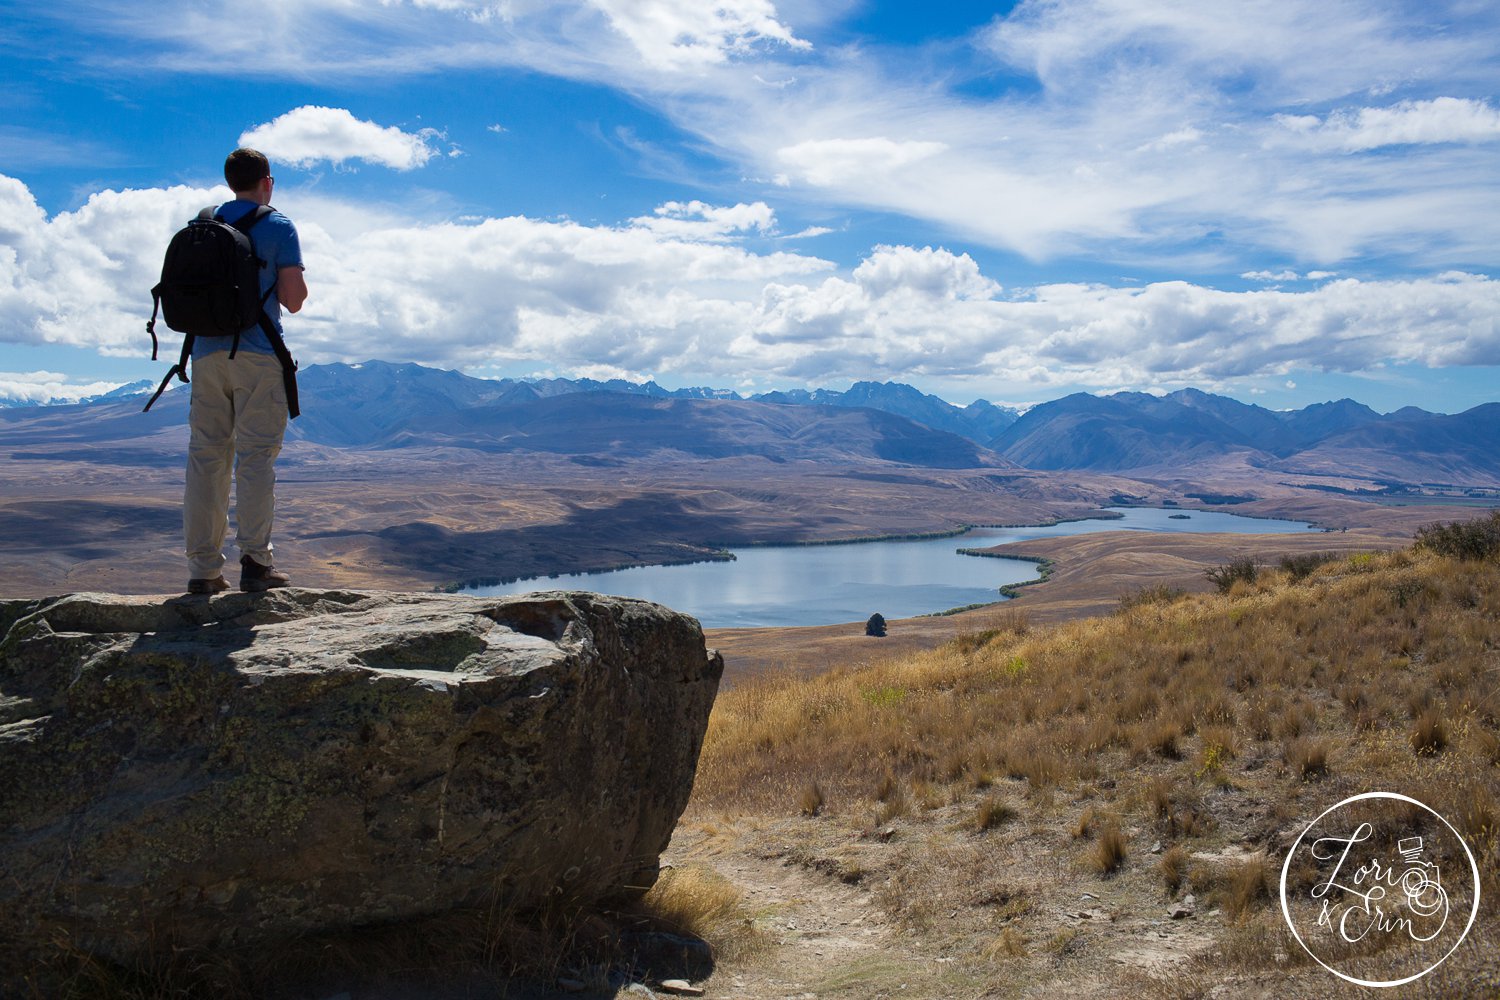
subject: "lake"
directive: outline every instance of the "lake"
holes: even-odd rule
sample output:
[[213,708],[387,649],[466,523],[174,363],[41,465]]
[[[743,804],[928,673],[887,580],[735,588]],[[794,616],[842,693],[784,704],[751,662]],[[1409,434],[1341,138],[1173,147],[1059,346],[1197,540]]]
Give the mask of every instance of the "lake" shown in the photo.
[[[577,589],[648,599],[697,617],[704,627],[779,627],[861,622],[877,612],[892,620],[1000,600],[999,587],[1035,579],[1039,568],[1031,561],[960,555],[959,548],[978,548],[1027,539],[1119,530],[1173,532],[1298,533],[1319,530],[1300,522],[1253,518],[1214,511],[1183,512],[1169,509],[1107,508],[1119,518],[1072,521],[1046,526],[974,529],[962,535],[939,538],[802,546],[766,546],[734,550],[735,560],[671,566],[649,566],[601,572],[548,576],[464,590],[474,596],[507,595],[554,589]],[[1188,519],[1171,517],[1188,512]]]

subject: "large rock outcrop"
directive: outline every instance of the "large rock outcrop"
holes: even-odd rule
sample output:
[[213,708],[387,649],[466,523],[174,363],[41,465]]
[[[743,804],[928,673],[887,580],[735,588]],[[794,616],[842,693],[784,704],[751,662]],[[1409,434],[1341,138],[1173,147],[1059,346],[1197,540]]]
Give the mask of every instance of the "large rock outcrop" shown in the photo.
[[0,944],[16,954],[62,934],[77,947],[119,960],[168,943],[201,947],[262,943],[298,933],[411,918],[471,906],[524,906],[561,894],[584,902],[647,887],[687,800],[722,665],[693,619],[646,602],[563,591],[489,600],[450,596],[296,590],[167,599],[82,594],[47,600],[0,602]]

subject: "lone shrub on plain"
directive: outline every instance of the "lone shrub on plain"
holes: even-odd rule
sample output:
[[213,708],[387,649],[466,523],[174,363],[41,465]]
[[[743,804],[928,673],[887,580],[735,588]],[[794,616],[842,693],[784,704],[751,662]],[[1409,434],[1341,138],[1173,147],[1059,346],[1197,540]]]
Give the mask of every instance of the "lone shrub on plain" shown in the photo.
[[1254,559],[1248,556],[1240,556],[1223,565],[1205,571],[1205,575],[1216,587],[1220,593],[1228,593],[1236,582],[1242,581],[1252,585],[1257,578],[1258,570]]
[[1481,560],[1495,557],[1500,551],[1500,509],[1490,511],[1489,516],[1472,520],[1430,524],[1419,529],[1416,535],[1416,546],[1428,549],[1436,554],[1464,560]]

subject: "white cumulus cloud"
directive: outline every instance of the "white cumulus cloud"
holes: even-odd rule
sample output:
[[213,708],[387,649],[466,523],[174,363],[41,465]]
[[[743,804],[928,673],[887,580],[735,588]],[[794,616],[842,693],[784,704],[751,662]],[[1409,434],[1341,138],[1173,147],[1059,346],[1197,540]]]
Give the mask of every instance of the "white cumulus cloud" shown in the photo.
[[687,202],[669,202],[657,207],[652,216],[640,217],[631,220],[632,225],[663,236],[691,240],[721,241],[752,230],[765,234],[775,230],[774,212],[765,202],[758,202],[724,207],[710,205],[698,200]]
[[83,399],[104,394],[120,386],[120,382],[96,381],[81,383],[76,381],[66,374],[42,371],[20,373],[0,371],[0,401],[46,404],[78,402]]
[[[429,221],[290,187],[278,198],[301,232],[311,297],[301,313],[287,319],[288,339],[304,364],[381,358],[469,368],[600,368],[731,385],[751,370],[769,378],[815,385],[855,379],[895,379],[1002,398],[1036,398],[1055,386],[1172,386],[1291,374],[1308,368],[1355,374],[1402,363],[1435,368],[1500,365],[1500,281],[1486,275],[1458,272],[1385,280],[1333,279],[1304,290],[1225,291],[1178,280],[1125,288],[1099,284],[1050,284],[1004,289],[969,255],[935,247],[878,246],[850,271],[801,252],[752,251],[725,236],[771,228],[775,216],[765,204],[722,206],[682,201],[616,226],[517,217]],[[150,347],[142,329],[165,242],[203,205],[228,196],[224,189],[173,188],[98,192],[78,209],[48,217],[23,183],[0,175],[0,343],[61,344],[143,359]]]
[[440,134],[429,128],[411,134],[393,126],[382,126],[357,118],[346,109],[307,105],[292,110],[241,135],[240,144],[258,149],[274,160],[305,168],[323,162],[339,165],[352,160],[360,160],[404,171],[423,166],[438,152],[432,143]]

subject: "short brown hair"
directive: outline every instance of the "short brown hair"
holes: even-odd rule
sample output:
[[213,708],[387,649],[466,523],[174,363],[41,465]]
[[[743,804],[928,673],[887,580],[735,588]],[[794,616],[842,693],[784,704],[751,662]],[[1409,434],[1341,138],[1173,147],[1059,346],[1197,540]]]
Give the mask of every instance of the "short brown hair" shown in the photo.
[[257,150],[243,147],[235,150],[226,159],[224,167],[224,175],[226,182],[232,191],[237,193],[252,191],[262,179],[270,175],[270,166],[267,157]]

